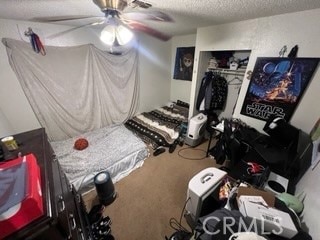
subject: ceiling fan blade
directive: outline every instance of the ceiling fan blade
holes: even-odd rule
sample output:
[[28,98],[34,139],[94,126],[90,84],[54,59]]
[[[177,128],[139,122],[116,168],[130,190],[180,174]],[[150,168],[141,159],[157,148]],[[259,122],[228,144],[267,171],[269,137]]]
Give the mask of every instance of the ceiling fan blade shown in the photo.
[[100,16],[87,16],[80,15],[76,16],[63,16],[45,17],[35,18],[31,19],[31,21],[44,22],[50,23],[53,22],[68,21],[73,20],[77,20],[93,18],[103,18]]
[[92,26],[102,24],[106,21],[104,20],[101,21],[92,23],[90,23],[83,25],[71,28],[64,31],[53,34],[46,37],[46,38],[51,39],[55,39],[53,38],[59,37],[63,35],[78,29],[81,28],[89,26]]
[[150,27],[142,23],[134,21],[129,21],[125,23],[134,30],[137,31],[145,33],[151,36],[159,39],[163,41],[168,41],[173,36],[168,35]]
[[144,8],[146,9],[152,7],[152,5],[146,2],[145,2],[138,0],[132,0],[131,4],[134,5],[141,7],[139,8]]
[[126,19],[131,20],[139,21],[148,20],[164,22],[174,22],[174,20],[168,15],[162,12],[158,11],[149,11],[147,12],[130,12],[122,13],[121,16],[122,17]]

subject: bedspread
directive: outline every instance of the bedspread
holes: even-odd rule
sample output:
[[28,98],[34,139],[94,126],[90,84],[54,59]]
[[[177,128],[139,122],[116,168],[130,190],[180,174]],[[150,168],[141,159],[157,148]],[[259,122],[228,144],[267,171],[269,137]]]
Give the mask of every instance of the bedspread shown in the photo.
[[151,145],[155,149],[160,146],[168,147],[172,146],[181,134],[181,124],[188,122],[188,110],[189,110],[187,105],[177,104],[176,103],[169,107],[167,105],[149,112],[145,112],[138,115],[128,120],[125,124],[125,126],[136,134],[146,143]]
[[[93,183],[93,179],[96,174],[101,171],[108,171],[114,183],[126,176],[135,169],[141,166],[148,155],[149,154],[148,149],[144,142],[136,136],[122,124],[118,125],[114,125],[83,134],[83,135],[66,140],[57,142],[50,142],[53,148],[60,164],[67,177],[77,190],[85,186],[86,188],[94,186]],[[80,151],[73,148],[75,140],[80,137],[83,137],[87,139],[90,145],[85,149]]]

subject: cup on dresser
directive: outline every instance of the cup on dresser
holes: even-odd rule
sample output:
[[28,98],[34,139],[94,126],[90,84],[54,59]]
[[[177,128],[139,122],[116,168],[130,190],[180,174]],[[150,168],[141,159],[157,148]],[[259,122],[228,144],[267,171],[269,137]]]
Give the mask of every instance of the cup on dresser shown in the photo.
[[18,145],[13,136],[8,136],[1,139],[1,140],[4,145],[9,151],[13,151],[18,149]]

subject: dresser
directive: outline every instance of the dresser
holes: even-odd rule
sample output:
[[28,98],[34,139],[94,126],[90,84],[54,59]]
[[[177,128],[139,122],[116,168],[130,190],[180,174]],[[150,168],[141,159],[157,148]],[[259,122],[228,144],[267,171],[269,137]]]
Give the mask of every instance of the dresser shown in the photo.
[[41,185],[44,209],[44,215],[21,229],[5,238],[6,240],[29,239],[45,240],[76,239],[92,239],[86,211],[83,204],[81,195],[77,193],[64,174],[61,169],[58,161],[49,143],[44,129],[42,128],[15,135],[13,135],[19,145],[19,149],[13,152],[4,151],[5,159],[15,158],[21,152],[22,156],[33,152],[37,160],[41,174]]

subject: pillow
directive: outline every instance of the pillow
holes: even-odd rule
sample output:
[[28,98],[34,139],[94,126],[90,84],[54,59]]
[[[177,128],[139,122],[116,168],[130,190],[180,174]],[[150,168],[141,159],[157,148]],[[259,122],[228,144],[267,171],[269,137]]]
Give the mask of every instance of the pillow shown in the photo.
[[80,138],[76,140],[74,144],[74,149],[79,150],[83,150],[88,147],[89,143],[88,142],[85,138]]

